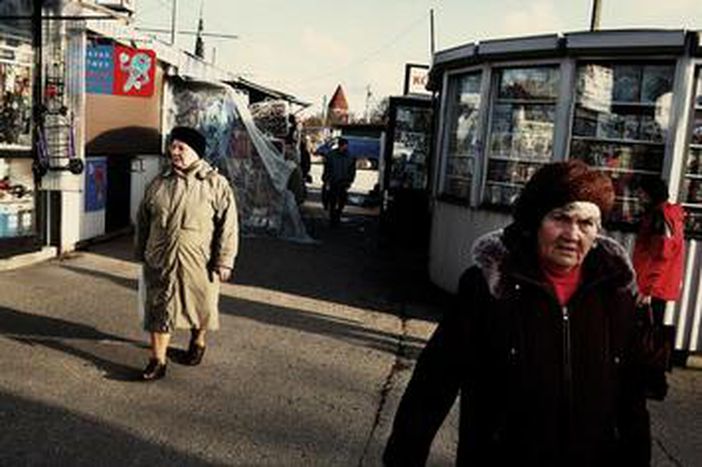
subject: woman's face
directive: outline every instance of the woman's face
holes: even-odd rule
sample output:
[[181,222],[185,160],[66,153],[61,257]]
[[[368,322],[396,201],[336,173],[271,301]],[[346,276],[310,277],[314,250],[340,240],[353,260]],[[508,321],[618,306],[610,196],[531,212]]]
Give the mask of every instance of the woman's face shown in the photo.
[[175,169],[182,170],[186,169],[199,158],[196,152],[187,144],[177,139],[174,139],[169,146],[169,152],[172,165]]
[[560,208],[553,209],[544,216],[537,235],[537,245],[539,258],[545,265],[554,269],[569,270],[581,264],[593,245],[600,228],[600,210],[596,204],[588,202],[574,202]]

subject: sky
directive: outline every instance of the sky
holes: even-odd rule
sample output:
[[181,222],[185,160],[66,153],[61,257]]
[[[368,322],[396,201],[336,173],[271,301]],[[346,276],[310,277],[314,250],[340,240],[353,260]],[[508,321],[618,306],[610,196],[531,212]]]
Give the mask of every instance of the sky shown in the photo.
[[[430,63],[429,10],[434,9],[436,49],[440,50],[475,41],[537,34],[588,30],[593,0],[247,0],[178,0],[178,27],[183,30],[196,30],[201,5],[206,32],[236,34],[238,39],[205,38],[207,60],[214,58],[217,65],[253,81],[291,94],[314,105],[307,113],[319,112],[323,103],[328,101],[339,83],[344,87],[352,112],[359,115],[378,104],[387,95],[402,95],[405,63]],[[602,0],[601,29],[642,28],[702,29],[702,0]],[[137,25],[144,27],[171,28],[171,0],[137,0]],[[194,36],[180,35],[177,46],[192,51],[194,47]]]

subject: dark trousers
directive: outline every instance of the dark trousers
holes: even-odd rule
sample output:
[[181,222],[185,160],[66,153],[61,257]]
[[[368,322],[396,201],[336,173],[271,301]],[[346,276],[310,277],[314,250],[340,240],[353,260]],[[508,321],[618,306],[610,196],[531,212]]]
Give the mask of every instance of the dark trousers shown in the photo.
[[664,320],[667,301],[655,298],[652,298],[651,303],[651,308],[653,315],[653,320],[654,324],[659,325],[664,325]]
[[348,193],[348,186],[333,184],[329,186],[328,197],[328,206],[330,217],[330,222],[332,225],[336,225],[340,222],[341,213],[346,205]]

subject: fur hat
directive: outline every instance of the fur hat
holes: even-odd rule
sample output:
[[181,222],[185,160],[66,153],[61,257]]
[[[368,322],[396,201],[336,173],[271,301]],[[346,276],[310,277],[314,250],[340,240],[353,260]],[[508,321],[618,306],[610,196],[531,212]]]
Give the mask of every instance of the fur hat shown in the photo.
[[591,168],[581,160],[568,160],[570,161],[546,164],[535,173],[527,183],[515,205],[514,214],[514,221],[521,229],[532,234],[537,231],[544,216],[553,209],[564,206],[569,203],[578,201],[595,203],[599,208],[603,220],[607,217],[614,203],[615,193],[611,178],[597,170]]
[[184,126],[176,126],[171,131],[169,141],[178,140],[186,144],[196,152],[199,157],[204,158],[207,146],[205,137],[197,130],[193,128]]

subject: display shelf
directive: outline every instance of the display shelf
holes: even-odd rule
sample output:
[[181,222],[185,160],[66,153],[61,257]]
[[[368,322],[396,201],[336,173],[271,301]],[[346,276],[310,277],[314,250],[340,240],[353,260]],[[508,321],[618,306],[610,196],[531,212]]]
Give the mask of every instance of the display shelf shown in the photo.
[[[572,139],[604,143],[634,145],[639,144],[643,145],[660,146],[665,146],[665,141],[636,140],[632,139],[608,138],[604,137],[588,136],[572,135]],[[698,145],[698,146],[702,147],[702,145]]]
[[503,104],[526,105],[555,105],[556,102],[555,99],[533,99],[507,98],[498,97],[495,101],[496,104]]
[[680,204],[685,208],[700,209],[702,210],[702,203],[692,203],[684,202]]
[[486,180],[486,185],[489,186],[497,186],[511,188],[516,188],[521,189],[526,185],[523,183],[517,183],[505,182],[490,180]]
[[516,157],[506,156],[490,155],[490,160],[494,161],[513,162],[533,164],[544,164],[550,162],[550,157],[540,158]]
[[702,180],[702,174],[687,173],[683,176],[686,178],[696,180]]
[[605,172],[621,173],[630,174],[641,175],[656,176],[660,176],[660,171],[643,170],[639,169],[620,168],[600,166],[594,166],[598,169]]
[[695,149],[702,149],[702,144],[694,143],[690,143],[689,146],[690,148]]

